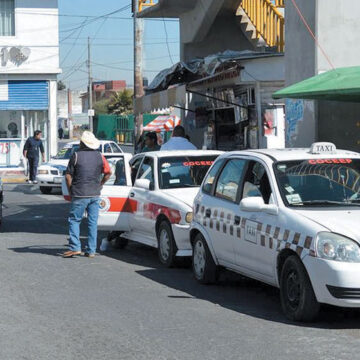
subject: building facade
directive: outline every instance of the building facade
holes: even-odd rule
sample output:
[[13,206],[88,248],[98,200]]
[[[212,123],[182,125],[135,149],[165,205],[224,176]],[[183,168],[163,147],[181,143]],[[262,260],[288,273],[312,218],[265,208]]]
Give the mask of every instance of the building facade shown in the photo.
[[[182,122],[192,141],[199,148],[229,150],[264,147],[281,147],[285,146],[284,121],[284,101],[274,101],[271,96],[272,92],[283,87],[285,78],[283,48],[283,40],[279,34],[277,42],[267,38],[266,32],[261,32],[252,15],[259,13],[268,13],[271,19],[267,24],[264,16],[263,29],[269,29],[270,24],[274,26],[273,35],[280,29],[283,36],[283,11],[279,11],[275,5],[266,1],[243,2],[236,0],[184,0],[180,2],[175,0],[159,0],[155,5],[146,7],[138,16],[145,18],[167,17],[179,19],[180,35],[180,61],[190,67],[194,59],[204,59],[204,66],[209,70],[203,78],[198,78],[194,81],[179,83],[177,90],[173,85],[159,93],[149,94],[135,101],[135,112],[140,113],[155,111],[164,107],[174,107],[178,113],[180,107]],[[264,6],[262,12],[255,6]],[[213,65],[217,66],[215,72],[211,69]]]
[[59,65],[58,0],[43,1],[33,0],[8,0],[0,2],[0,167],[23,167],[22,149],[27,138],[33,135],[34,130],[41,130],[47,158],[57,153],[57,75],[61,72]]
[[[331,68],[359,66],[360,49],[357,45],[360,40],[360,27],[358,17],[360,10],[360,2],[356,0],[349,0],[340,2],[333,0],[297,0],[297,6],[317,39],[318,43],[312,37],[299,15],[298,11],[290,1],[286,1],[286,36],[287,40],[285,58],[286,85],[288,86],[332,69]],[[332,101],[292,100],[288,99],[286,103],[286,142],[288,147],[306,147],[316,141],[331,141],[339,147],[360,152],[360,123],[359,119],[360,103]]]

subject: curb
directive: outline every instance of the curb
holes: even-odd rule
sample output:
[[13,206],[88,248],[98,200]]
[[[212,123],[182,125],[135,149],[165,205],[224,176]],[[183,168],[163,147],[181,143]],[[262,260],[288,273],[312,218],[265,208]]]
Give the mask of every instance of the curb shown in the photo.
[[13,178],[2,178],[2,182],[5,183],[9,184],[14,183],[26,183],[27,179],[23,177],[15,177]]

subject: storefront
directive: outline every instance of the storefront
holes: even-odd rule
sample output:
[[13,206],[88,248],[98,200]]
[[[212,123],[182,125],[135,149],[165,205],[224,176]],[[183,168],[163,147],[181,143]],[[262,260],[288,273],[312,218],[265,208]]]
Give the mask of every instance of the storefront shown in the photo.
[[46,156],[49,152],[49,82],[44,80],[39,81],[37,80],[0,80],[0,167],[23,167],[22,154],[22,149],[27,138],[33,135],[34,130],[41,130]]

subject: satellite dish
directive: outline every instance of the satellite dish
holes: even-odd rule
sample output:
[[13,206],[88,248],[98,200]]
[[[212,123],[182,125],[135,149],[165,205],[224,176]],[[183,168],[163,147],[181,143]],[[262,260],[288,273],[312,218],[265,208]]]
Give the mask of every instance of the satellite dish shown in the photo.
[[16,62],[20,61],[19,60],[20,52],[19,48],[16,47],[12,47],[10,50],[10,57],[11,61]]
[[1,51],[2,63],[5,64],[8,62],[9,58],[9,52],[7,48],[5,47],[1,49]]

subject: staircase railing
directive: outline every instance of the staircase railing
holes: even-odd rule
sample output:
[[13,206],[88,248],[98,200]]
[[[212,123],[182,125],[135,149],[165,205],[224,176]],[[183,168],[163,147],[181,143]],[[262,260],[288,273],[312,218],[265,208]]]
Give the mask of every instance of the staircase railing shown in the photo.
[[275,6],[278,8],[284,8],[285,6],[285,0],[275,0]]
[[[273,3],[269,0],[242,0],[241,6],[253,24],[256,30],[256,34],[257,38],[262,37],[269,47],[276,47],[279,52],[283,52],[285,47],[284,35],[285,29],[285,21],[284,17]],[[284,0],[277,0],[280,4]]]
[[151,6],[155,5],[155,1],[153,0],[137,0],[138,2],[138,11],[141,12],[144,8],[151,7]]

